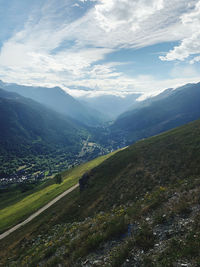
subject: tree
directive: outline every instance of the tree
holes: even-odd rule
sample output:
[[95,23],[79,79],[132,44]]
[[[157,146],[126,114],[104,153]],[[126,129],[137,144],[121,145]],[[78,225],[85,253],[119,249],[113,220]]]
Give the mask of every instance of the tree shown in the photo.
[[56,174],[54,178],[56,184],[61,184],[62,182],[62,178],[61,174]]

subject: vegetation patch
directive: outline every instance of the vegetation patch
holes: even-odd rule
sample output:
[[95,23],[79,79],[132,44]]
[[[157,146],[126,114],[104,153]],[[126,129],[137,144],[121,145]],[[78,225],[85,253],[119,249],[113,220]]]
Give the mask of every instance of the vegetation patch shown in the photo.
[[57,178],[54,178],[56,183],[50,184],[46,183],[46,187],[42,188],[38,187],[38,190],[31,194],[26,196],[22,199],[14,204],[7,207],[1,209],[0,214],[0,233],[11,227],[22,220],[24,220],[27,216],[31,214],[62,193],[74,185],[78,183],[78,181],[83,174],[89,170],[95,167],[101,163],[115,153],[114,151],[113,153],[103,156],[89,162],[66,171],[56,177],[63,177],[63,182],[57,183]]
[[[34,266],[97,266],[185,266],[199,266],[200,260],[200,227],[199,223],[200,203],[200,151],[198,147],[200,140],[200,121],[164,134],[139,142],[115,154],[107,160],[102,160],[101,164],[88,163],[87,168],[83,165],[63,174],[63,177],[72,177],[73,172],[79,177],[89,171],[89,178],[88,185],[81,193],[73,192],[54,207],[38,218],[38,224],[34,222],[21,233],[18,233],[18,239],[12,236],[12,244],[3,240],[0,252],[1,266],[31,266],[34,262]],[[61,187],[65,183],[66,179],[60,184],[54,184],[50,186]],[[49,225],[44,225],[46,221]]]

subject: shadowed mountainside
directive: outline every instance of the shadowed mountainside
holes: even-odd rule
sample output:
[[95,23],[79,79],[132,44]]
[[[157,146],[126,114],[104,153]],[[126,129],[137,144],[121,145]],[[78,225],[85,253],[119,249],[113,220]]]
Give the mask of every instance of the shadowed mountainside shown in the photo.
[[101,124],[104,120],[104,115],[94,109],[84,105],[79,102],[66,92],[59,87],[48,88],[42,87],[25,86],[16,84],[10,84],[0,81],[0,87],[8,91],[18,93],[23,96],[34,100],[56,111],[74,119],[86,125],[95,126]]
[[7,173],[12,164],[12,160],[23,158],[41,155],[48,155],[55,152],[56,150],[65,151],[66,154],[73,155],[77,154],[81,150],[82,140],[86,140],[89,135],[88,131],[70,118],[68,118],[30,99],[21,96],[15,93],[11,93],[0,89],[0,123],[1,127],[0,136],[0,150],[1,168],[3,164],[7,170],[5,169],[6,173]]
[[111,134],[114,139],[119,141],[125,139],[125,143],[131,143],[140,139],[155,135],[165,131],[176,127],[197,119],[200,117],[200,83],[195,84],[189,84],[174,90],[169,89],[158,96],[147,100],[139,104],[136,108],[121,115],[118,118],[111,127]]

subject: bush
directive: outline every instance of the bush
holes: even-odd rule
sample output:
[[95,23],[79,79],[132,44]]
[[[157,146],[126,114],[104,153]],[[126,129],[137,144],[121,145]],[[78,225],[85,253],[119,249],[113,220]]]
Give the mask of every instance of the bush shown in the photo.
[[54,180],[56,184],[61,184],[63,179],[62,178],[61,174],[57,174],[56,176],[55,174]]
[[155,240],[152,229],[150,228],[148,224],[144,223],[146,224],[143,224],[140,230],[136,236],[135,237],[135,244],[139,247],[145,250],[146,251],[151,248],[153,248]]
[[117,267],[121,266],[129,255],[132,247],[133,247],[134,243],[132,239],[128,239],[122,244],[120,246],[116,248],[111,252],[110,259],[111,263],[110,261],[112,267]]

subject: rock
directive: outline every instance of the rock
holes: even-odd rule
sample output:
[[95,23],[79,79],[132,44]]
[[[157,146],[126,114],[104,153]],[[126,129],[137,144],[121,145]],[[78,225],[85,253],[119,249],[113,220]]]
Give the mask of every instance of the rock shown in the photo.
[[88,259],[82,263],[84,264],[84,265],[90,262],[89,261]]
[[102,266],[102,262],[100,260],[96,260],[93,262],[93,266]]

